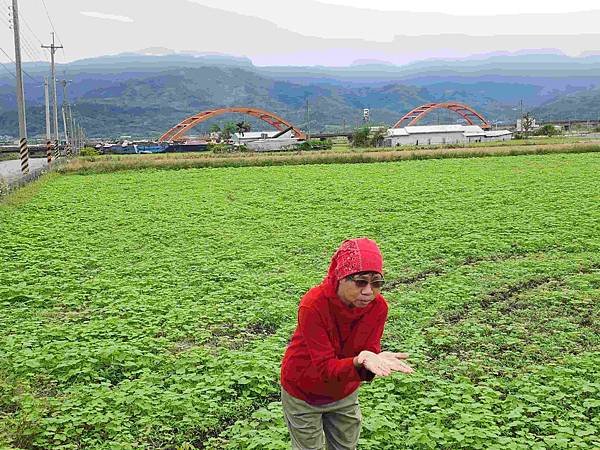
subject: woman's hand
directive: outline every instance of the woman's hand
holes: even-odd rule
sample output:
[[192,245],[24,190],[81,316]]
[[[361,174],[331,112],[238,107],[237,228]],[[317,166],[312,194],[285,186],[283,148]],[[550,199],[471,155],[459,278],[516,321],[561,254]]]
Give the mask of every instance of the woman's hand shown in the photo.
[[359,366],[362,366],[367,369],[373,373],[377,376],[387,376],[391,374],[392,370],[389,363],[374,353],[369,351],[361,351],[357,357],[357,362]]
[[415,371],[407,364],[403,361],[409,357],[408,353],[399,353],[393,352],[385,351],[378,354],[378,356],[388,362],[394,371],[398,371],[409,374]]
[[362,351],[355,359],[355,365],[364,367],[373,373],[377,376],[387,376],[396,370],[405,373],[412,373],[414,370],[400,359],[405,359],[409,356],[403,353],[383,352],[378,354],[368,351]]

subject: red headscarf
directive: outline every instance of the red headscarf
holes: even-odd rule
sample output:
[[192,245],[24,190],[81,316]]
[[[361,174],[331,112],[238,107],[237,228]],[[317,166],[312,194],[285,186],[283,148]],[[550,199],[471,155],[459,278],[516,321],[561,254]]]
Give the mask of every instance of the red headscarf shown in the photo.
[[367,312],[371,308],[350,308],[341,301],[337,295],[337,289],[340,280],[355,273],[362,272],[377,272],[383,275],[383,260],[381,252],[377,245],[373,240],[366,238],[357,238],[344,241],[334,254],[327,275],[321,284],[321,286],[326,294],[330,299],[337,312],[341,314],[347,319],[355,319]]

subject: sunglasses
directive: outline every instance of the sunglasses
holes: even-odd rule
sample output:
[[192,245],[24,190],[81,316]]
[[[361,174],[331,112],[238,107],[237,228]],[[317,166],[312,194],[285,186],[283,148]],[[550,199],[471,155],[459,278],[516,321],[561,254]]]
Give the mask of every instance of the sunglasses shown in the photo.
[[366,287],[370,284],[373,290],[374,289],[380,290],[384,285],[386,281],[382,278],[379,278],[372,280],[364,278],[358,277],[349,276],[348,279],[354,282],[357,287],[362,289]]

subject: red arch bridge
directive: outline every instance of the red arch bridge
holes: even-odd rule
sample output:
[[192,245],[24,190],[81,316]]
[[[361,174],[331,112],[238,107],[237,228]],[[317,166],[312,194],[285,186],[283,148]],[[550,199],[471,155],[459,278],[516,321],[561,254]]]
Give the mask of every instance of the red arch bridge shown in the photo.
[[456,113],[460,116],[470,125],[478,125],[485,130],[491,128],[491,124],[479,113],[469,106],[461,103],[451,102],[446,102],[442,103],[429,103],[415,108],[404,115],[392,128],[401,128],[407,126],[413,126],[415,125],[428,114],[435,110],[444,109],[452,111]]
[[245,107],[229,107],[212,110],[208,110],[200,112],[183,120],[165,133],[159,139],[160,142],[179,142],[185,140],[185,135],[194,127],[200,123],[217,116],[228,113],[240,113],[249,115],[264,121],[283,133],[292,130],[296,139],[303,140],[307,139],[305,133],[282,118],[274,114],[267,111],[255,108]]
[[[228,113],[237,113],[246,114],[257,118],[267,123],[283,133],[292,130],[296,138],[300,140],[306,140],[306,134],[289,122],[273,113],[261,109],[248,107],[228,107],[219,109],[202,111],[185,119],[167,131],[159,138],[159,142],[181,142],[186,140],[185,135],[197,125],[211,118]],[[403,116],[392,128],[398,128],[415,125],[432,111],[442,109],[453,111],[463,118],[468,125],[478,125],[483,129],[491,129],[491,124],[480,114],[468,105],[455,102],[445,102],[443,103],[430,103],[414,108]],[[346,135],[352,135],[346,132],[337,134],[327,134],[327,137]],[[322,136],[318,134],[313,134],[317,138]]]

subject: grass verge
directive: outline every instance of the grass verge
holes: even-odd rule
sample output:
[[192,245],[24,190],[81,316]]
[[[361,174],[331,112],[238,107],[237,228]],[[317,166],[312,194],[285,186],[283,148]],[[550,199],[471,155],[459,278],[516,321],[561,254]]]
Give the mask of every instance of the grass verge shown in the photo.
[[587,153],[600,151],[600,144],[576,143],[572,144],[532,145],[501,147],[413,150],[399,150],[368,152],[311,152],[248,154],[217,155],[204,153],[196,154],[117,155],[76,158],[66,165],[57,169],[58,173],[80,173],[85,174],[108,173],[126,170],[151,169],[176,169],[218,167],[234,167],[321,164],[386,162],[424,159],[469,158],[492,156],[507,156],[564,153]]
[[[5,195],[0,195],[0,207],[6,206],[9,207],[13,207],[25,204],[37,194],[40,190],[43,187],[52,180],[60,175],[55,172],[51,172],[44,174],[37,179],[17,189],[11,190]],[[2,191],[2,179],[0,179],[0,194]]]

